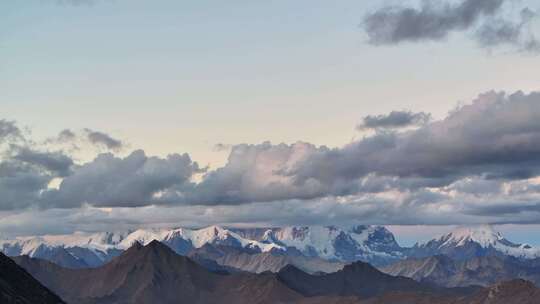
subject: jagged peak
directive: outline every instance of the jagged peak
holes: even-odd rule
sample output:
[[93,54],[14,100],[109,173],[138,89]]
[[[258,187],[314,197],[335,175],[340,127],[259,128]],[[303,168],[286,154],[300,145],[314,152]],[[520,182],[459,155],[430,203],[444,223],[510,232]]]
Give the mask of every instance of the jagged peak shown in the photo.
[[134,240],[128,250],[133,249],[139,250],[140,249],[144,247],[142,243],[137,240],[135,240],[135,242]]
[[160,242],[156,240],[152,240],[150,243],[145,246],[146,247],[154,248],[159,247],[160,247],[169,248]]
[[152,240],[149,244],[144,245],[139,242],[135,242],[128,250],[124,252],[121,256],[144,256],[150,253],[153,255],[157,253],[161,253],[177,255],[169,247],[162,243],[156,240]]
[[207,227],[196,230],[194,230],[200,233],[205,233],[208,235],[216,236],[225,235],[230,233],[230,231],[220,226],[216,225],[212,225]]
[[357,262],[354,262],[344,266],[342,270],[344,272],[366,272],[364,271],[371,272],[379,272],[379,270],[378,270],[370,264],[365,262],[359,261],[355,261]]
[[278,273],[282,273],[280,274],[287,273],[295,273],[308,274],[299,268],[291,264],[286,264],[285,266],[280,269]]

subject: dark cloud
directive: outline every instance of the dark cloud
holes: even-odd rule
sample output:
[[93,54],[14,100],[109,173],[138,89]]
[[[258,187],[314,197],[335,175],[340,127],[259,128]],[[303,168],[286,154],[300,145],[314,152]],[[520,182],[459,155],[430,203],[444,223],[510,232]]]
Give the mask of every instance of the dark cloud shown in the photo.
[[68,156],[58,151],[54,152],[50,152],[36,151],[26,147],[14,147],[12,152],[13,154],[12,159],[20,161],[29,164],[33,165],[38,166],[52,173],[53,175],[62,177],[67,176],[71,173],[71,168],[74,164],[73,160]]
[[0,210],[9,210],[22,209],[39,204],[41,193],[47,188],[49,184],[54,178],[69,175],[73,162],[71,158],[59,151],[41,151],[35,148],[36,143],[25,137],[25,133],[20,129],[14,121],[0,120],[0,143],[8,143],[0,153]]
[[14,121],[8,121],[4,119],[0,119],[0,143],[1,143],[12,140],[18,140],[23,139],[23,135],[21,131]]
[[416,113],[409,111],[393,111],[386,115],[376,115],[378,116],[369,115],[363,118],[361,123],[357,127],[358,130],[375,129],[394,129],[407,127],[412,126],[417,126],[422,125],[426,123],[431,119],[431,114],[422,112]]
[[315,180],[327,185],[340,180],[353,181],[370,173],[382,176],[397,176],[404,182],[409,178],[423,178],[450,181],[458,179],[464,176],[477,175],[495,178],[509,178],[513,179],[526,178],[537,175],[540,167],[540,91],[527,94],[520,92],[509,95],[491,92],[482,95],[471,104],[459,108],[443,120],[430,123],[419,129],[400,133],[378,134],[350,144],[343,148],[315,153],[289,173],[298,185]]
[[39,168],[30,164],[24,162],[4,160],[0,164],[0,210],[24,209],[39,202],[40,194],[43,189],[45,189],[53,177]]
[[394,44],[407,41],[440,40],[446,38],[448,34],[454,31],[463,31],[472,27],[482,16],[492,16],[500,10],[505,0],[465,0],[458,4],[443,3],[439,1],[423,1],[420,9],[405,7],[386,7],[366,16],[363,21],[363,25],[369,37],[370,43],[377,45]]
[[481,46],[488,47],[492,47],[497,46],[503,44],[514,44],[518,43],[519,38],[521,34],[521,29],[522,25],[514,23],[504,20],[494,20],[484,24],[480,27],[476,33],[476,37]]
[[384,7],[364,17],[362,25],[368,36],[369,42],[374,45],[392,45],[404,42],[437,41],[445,39],[453,32],[473,32],[472,36],[481,47],[489,49],[502,46],[512,47],[519,51],[534,52],[540,51],[540,42],[527,27],[537,14],[527,7],[521,9],[520,16],[512,19],[503,9],[503,5],[510,1],[504,0],[463,0],[457,3],[428,0],[422,2],[419,8],[400,6]]
[[182,187],[189,187],[193,174],[202,172],[197,163],[193,162],[187,154],[172,154],[165,158],[147,157],[142,150],[138,150],[123,158],[116,157],[109,153],[100,155],[94,160],[76,168],[73,173],[63,179],[58,189],[50,189],[44,193],[41,205],[45,208],[57,207],[64,208],[72,208],[87,204],[103,207],[129,207],[165,203],[160,197],[162,192],[182,191]]
[[76,135],[74,132],[69,129],[63,129],[58,135],[58,141],[63,142],[67,142],[75,140],[77,136]]
[[520,21],[514,22],[502,19],[499,18],[487,21],[476,30],[475,37],[481,47],[491,48],[503,45],[510,45],[515,46],[519,49],[526,51],[535,52],[539,50],[538,47],[539,42],[533,34],[529,34],[528,37],[525,37],[525,27],[536,17],[536,13],[529,9],[527,7],[521,11],[520,17]]
[[475,208],[470,208],[467,212],[472,215],[481,216],[498,216],[513,215],[523,213],[534,213],[540,216],[540,202],[506,202],[508,203],[494,205],[490,204],[487,206],[483,206]]
[[89,142],[95,145],[106,147],[107,149],[114,150],[119,150],[123,148],[123,144],[121,140],[116,139],[105,133],[88,129],[85,129],[86,134]]

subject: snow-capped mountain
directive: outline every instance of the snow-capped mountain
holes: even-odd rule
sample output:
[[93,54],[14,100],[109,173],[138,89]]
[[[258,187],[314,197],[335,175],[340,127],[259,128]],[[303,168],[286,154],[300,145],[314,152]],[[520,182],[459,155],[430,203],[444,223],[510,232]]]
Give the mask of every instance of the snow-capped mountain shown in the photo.
[[348,228],[341,228],[333,226],[324,227],[320,226],[299,227],[295,226],[289,227],[266,229],[238,229],[234,231],[244,236],[253,238],[262,242],[276,245],[291,251],[298,250],[302,255],[346,262],[358,261],[359,260],[369,262],[376,265],[388,263],[403,258],[403,249],[397,243],[392,233],[385,228],[380,226],[365,226],[361,225]]
[[33,257],[45,259],[56,263],[65,267],[74,268],[95,267],[105,263],[122,252],[117,246],[120,240],[124,238],[126,234],[102,233],[95,233],[93,234],[78,232],[68,235],[49,235],[30,237],[21,237],[10,240],[0,240],[0,250],[9,256],[27,255]]
[[302,255],[309,257],[317,257],[329,260],[349,262],[359,260],[365,261],[378,265],[401,259],[403,250],[396,242],[393,235],[385,227],[371,226],[358,226],[350,228],[324,227],[289,227],[261,229],[226,229],[215,225],[200,229],[141,229],[127,233],[99,233],[95,234],[77,233],[70,235],[27,237],[17,238],[13,240],[0,241],[0,250],[11,256],[22,255],[46,259],[67,267],[73,268],[98,266],[108,261],[136,242],[146,245],[155,239],[165,244],[179,254],[186,255],[192,250],[207,245],[231,246],[252,253],[274,252],[279,254]]
[[136,230],[125,237],[116,247],[120,249],[127,249],[136,241],[144,245],[148,244],[153,240],[157,240],[165,244],[171,248],[177,253],[183,255],[187,254],[191,249],[203,247],[205,244],[230,246],[258,252],[267,252],[273,250],[283,250],[284,248],[276,244],[260,242],[261,241],[247,239],[232,231],[218,226],[210,226],[208,227],[196,230],[181,228],[169,230],[165,229]]
[[489,255],[531,258],[540,257],[540,250],[524,244],[515,244],[507,240],[490,226],[463,227],[424,243],[418,244],[411,248],[403,248],[399,246],[391,232],[384,227],[378,226],[361,226],[347,228],[315,226],[293,226],[277,228],[256,228],[228,229],[217,226],[212,226],[200,229],[141,229],[129,232],[103,233],[76,233],[69,235],[22,237],[10,240],[0,241],[0,250],[9,256],[25,255],[46,259],[66,267],[74,268],[95,267],[104,264],[137,242],[145,245],[154,240],[160,241],[181,255],[188,255],[195,250],[207,245],[233,247],[238,252],[251,254],[260,253],[269,253],[283,255],[297,255],[347,263],[360,260],[378,266],[383,266],[408,257],[425,257],[437,255],[446,255],[454,259],[460,260]]
[[511,242],[505,238],[490,225],[479,225],[481,226],[460,227],[451,232],[426,242],[417,244],[408,252],[408,255],[414,257],[424,257],[438,255],[442,254],[458,260],[462,260],[476,257],[493,255],[498,256],[510,256],[527,259],[540,257],[540,249],[532,247],[526,244],[516,244]]

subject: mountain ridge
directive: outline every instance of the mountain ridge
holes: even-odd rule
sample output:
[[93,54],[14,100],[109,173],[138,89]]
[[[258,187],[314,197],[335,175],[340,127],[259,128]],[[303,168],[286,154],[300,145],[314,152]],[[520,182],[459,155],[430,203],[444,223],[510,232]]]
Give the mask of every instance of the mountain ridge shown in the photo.
[[101,304],[128,304],[151,303],[169,304],[177,303],[180,298],[183,302],[196,304],[221,302],[238,304],[247,303],[300,303],[304,301],[315,301],[343,303],[382,296],[387,293],[414,290],[421,291],[427,294],[452,296],[459,295],[471,295],[474,290],[464,289],[452,291],[416,282],[412,279],[387,275],[366,263],[356,262],[335,273],[319,275],[310,275],[293,266],[287,266],[278,273],[267,272],[259,274],[247,273],[225,274],[212,273],[186,257],[178,255],[167,246],[155,240],[145,245],[137,243],[105,265],[97,268],[81,269],[66,269],[46,261],[24,256],[15,259],[19,264],[44,284],[62,296],[68,303]]
[[9,304],[63,304],[64,302],[57,296],[39,282],[24,269],[16,264],[15,262],[0,252],[0,303]]
[[[104,233],[90,234],[78,233],[71,235],[55,236],[22,237],[9,240],[0,241],[0,250],[11,256],[26,255],[33,257],[43,258],[56,262],[46,251],[54,251],[65,250],[79,262],[82,266],[72,261],[65,261],[59,264],[66,267],[75,268],[81,268],[85,264],[89,267],[97,267],[109,261],[123,250],[128,249],[135,240],[147,245],[151,240],[157,240],[167,245],[179,254],[186,255],[191,251],[202,247],[207,244],[229,246],[241,249],[249,253],[281,252],[292,255],[301,255],[329,260],[348,262],[362,260],[376,264],[385,264],[403,258],[402,249],[397,243],[392,233],[383,227],[373,226],[358,226],[350,228],[340,228],[333,226],[324,227],[320,226],[295,226],[276,228],[265,228],[262,234],[255,237],[255,232],[263,229],[227,229],[217,226],[210,226],[205,228],[194,230],[184,228],[168,229],[141,229],[126,233]],[[37,251],[38,246],[48,250]]]
[[378,269],[384,272],[392,275],[409,277],[422,282],[428,282],[447,287],[460,287],[474,285],[488,286],[501,281],[506,281],[518,279],[525,279],[540,286],[540,267],[536,260],[524,260],[513,257],[489,256],[474,257],[467,260],[455,260],[447,256],[441,255],[422,258],[410,258]]
[[490,225],[477,225],[475,226],[469,226],[459,227],[448,233],[439,236],[425,242],[417,243],[411,248],[407,250],[407,257],[425,257],[439,255],[445,255],[454,259],[463,260],[474,257],[495,255],[500,256],[511,256],[524,259],[531,259],[540,257],[540,248],[535,248],[526,244],[517,244],[510,241],[505,238]]
[[203,246],[229,247],[231,252],[237,252],[236,256],[225,254],[215,257],[222,264],[243,270],[259,272],[269,270],[274,272],[287,263],[291,263],[297,266],[305,265],[304,270],[311,272],[330,272],[334,267],[326,267],[334,263],[347,263],[362,261],[381,267],[412,257],[420,258],[439,255],[445,255],[455,259],[467,259],[478,256],[514,256],[521,259],[529,259],[540,257],[540,250],[524,244],[516,244],[509,241],[489,226],[460,227],[453,231],[409,248],[399,246],[392,233],[384,227],[360,225],[346,228],[340,228],[333,226],[292,226],[277,228],[225,228],[214,226],[198,229],[177,228],[173,229],[140,229],[127,233],[100,233],[29,237],[21,237],[10,240],[0,241],[0,250],[10,256],[27,255],[48,260],[68,268],[85,268],[101,266],[131,246],[135,241],[147,244],[153,240],[157,240],[165,244],[179,254],[186,255],[203,252]]

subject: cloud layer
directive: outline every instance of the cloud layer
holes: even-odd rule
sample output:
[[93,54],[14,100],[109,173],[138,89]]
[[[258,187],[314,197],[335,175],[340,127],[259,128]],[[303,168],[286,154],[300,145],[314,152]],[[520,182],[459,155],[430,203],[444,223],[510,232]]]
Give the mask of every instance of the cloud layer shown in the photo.
[[[358,221],[377,224],[401,224],[524,223],[540,223],[540,92],[492,92],[483,93],[470,103],[455,109],[443,119],[428,121],[429,114],[398,111],[362,119],[361,126],[378,130],[370,135],[339,148],[331,148],[303,142],[275,145],[269,142],[233,145],[225,166],[215,169],[202,168],[187,154],[173,153],[166,157],[148,156],[140,149],[121,157],[110,152],[98,154],[96,158],[86,163],[78,163],[64,151],[51,149],[50,142],[43,146],[25,137],[16,123],[3,121],[1,142],[5,149],[0,166],[0,209],[9,214],[3,220],[18,218],[24,214],[62,214],[69,217],[92,211],[92,216],[104,216],[103,220],[125,216],[125,222],[146,222],[141,218],[145,213],[150,221],[184,221],[269,224],[351,222]],[[62,131],[58,138],[69,142],[81,137],[75,132]]]
[[56,207],[63,208],[70,208],[79,207],[84,204],[100,207],[134,207],[160,203],[160,192],[165,191],[182,191],[182,188],[190,186],[190,179],[196,173],[202,172],[197,163],[192,161],[188,155],[172,154],[165,158],[147,157],[142,149],[133,152],[124,158],[116,157],[109,153],[101,154],[93,161],[77,167],[73,174],[64,178],[58,189],[49,189],[43,193],[41,207],[46,208]]

